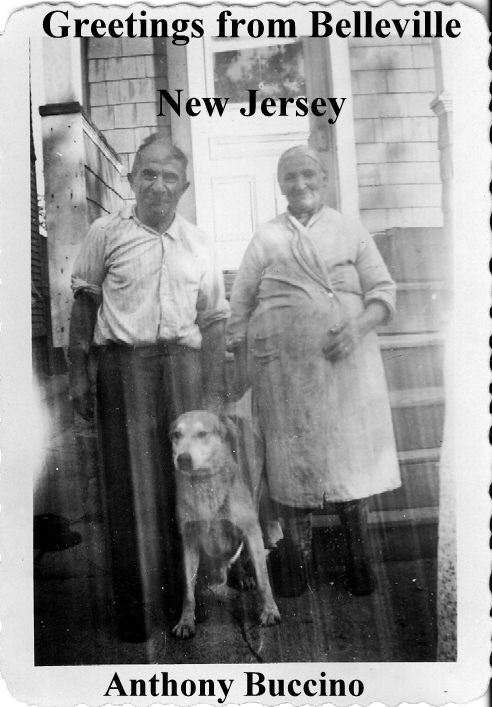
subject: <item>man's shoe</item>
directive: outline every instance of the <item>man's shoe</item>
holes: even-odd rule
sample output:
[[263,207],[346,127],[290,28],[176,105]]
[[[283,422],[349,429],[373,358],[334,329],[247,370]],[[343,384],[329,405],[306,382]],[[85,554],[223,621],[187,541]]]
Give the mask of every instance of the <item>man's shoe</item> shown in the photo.
[[348,590],[352,595],[359,596],[366,596],[372,594],[372,593],[376,587],[376,580],[368,562],[359,562],[355,563],[350,563],[347,569],[347,575],[345,583]]
[[119,617],[118,621],[117,630],[118,636],[121,641],[135,643],[143,642],[147,641],[149,637],[145,623],[145,620],[142,615],[136,615],[132,613],[128,613]]
[[275,593],[285,597],[299,597],[308,589],[308,579],[310,570],[308,561],[293,542],[289,539],[282,539],[277,545],[269,554],[268,559],[268,564],[272,585]]
[[371,568],[371,551],[368,536],[367,517],[368,511],[367,504],[362,500],[358,500],[336,504],[345,537],[347,546],[346,577],[345,584],[350,593],[357,596],[371,595],[376,586],[376,581]]

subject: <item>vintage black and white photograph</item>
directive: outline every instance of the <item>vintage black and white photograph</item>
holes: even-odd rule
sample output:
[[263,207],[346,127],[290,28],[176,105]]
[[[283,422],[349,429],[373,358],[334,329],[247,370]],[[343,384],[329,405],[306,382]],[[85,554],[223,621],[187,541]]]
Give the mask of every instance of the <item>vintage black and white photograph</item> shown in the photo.
[[[15,85],[8,73],[19,74],[26,177],[13,207],[22,210],[22,271],[15,274],[25,294],[16,303],[18,321],[25,319],[19,365],[33,381],[7,379],[6,394],[28,401],[19,439],[7,443],[7,471],[28,458],[21,486],[29,495],[3,488],[1,504],[20,515],[27,554],[16,591],[27,585],[27,629],[31,678],[44,690],[18,693],[36,704],[135,702],[134,698],[163,703],[363,704],[374,701],[468,702],[484,693],[488,678],[487,619],[477,622],[487,583],[486,531],[489,475],[485,412],[474,375],[487,385],[485,273],[474,279],[477,254],[488,257],[487,213],[462,214],[479,194],[487,201],[487,174],[473,158],[476,141],[487,154],[487,68],[487,27],[480,11],[452,4],[372,6],[328,3],[299,5],[36,6],[12,17],[1,41],[18,36],[23,66],[1,64],[2,81]],[[475,81],[484,106],[464,125],[462,87]],[[89,690],[70,668],[100,669]],[[7,613],[3,642],[20,650]],[[474,645],[478,655],[468,686],[466,676]],[[7,158],[15,153],[5,132],[0,139]],[[461,78],[465,55],[475,73]],[[2,184],[14,177],[0,164]],[[469,533],[481,517],[481,536]],[[480,326],[484,340],[472,344]],[[12,278],[2,265],[2,281]]]

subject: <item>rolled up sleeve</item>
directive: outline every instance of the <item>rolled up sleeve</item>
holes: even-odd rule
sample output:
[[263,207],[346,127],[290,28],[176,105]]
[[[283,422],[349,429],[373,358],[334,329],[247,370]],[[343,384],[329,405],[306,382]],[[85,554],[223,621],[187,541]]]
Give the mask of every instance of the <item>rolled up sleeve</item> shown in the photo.
[[104,254],[105,240],[105,235],[104,230],[96,221],[91,227],[86,237],[83,242],[75,262],[71,278],[71,283],[72,291],[75,297],[82,292],[89,294],[94,300],[100,302],[102,297],[102,285],[105,275],[105,258]]
[[395,313],[396,301],[396,285],[390,275],[386,265],[371,235],[367,231],[362,231],[360,235],[356,266],[359,276],[363,293],[364,303],[366,306],[372,301],[379,301],[386,305],[388,312],[386,323],[392,319]]
[[229,304],[226,299],[223,273],[218,266],[214,251],[213,249],[208,266],[206,267],[201,279],[197,303],[197,324],[200,330],[203,330],[215,322],[227,319],[229,317],[230,309]]

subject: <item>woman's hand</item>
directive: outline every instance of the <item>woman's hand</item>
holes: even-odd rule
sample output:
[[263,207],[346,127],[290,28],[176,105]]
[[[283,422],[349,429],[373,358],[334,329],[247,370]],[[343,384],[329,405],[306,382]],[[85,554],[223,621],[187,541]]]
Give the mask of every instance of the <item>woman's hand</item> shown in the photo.
[[333,362],[344,358],[350,355],[359,344],[363,334],[359,325],[358,319],[344,320],[337,325],[330,328],[328,335],[327,341],[323,347],[324,357]]
[[330,328],[327,341],[323,347],[323,351],[326,358],[331,361],[336,361],[349,356],[360,343],[366,334],[373,329],[382,324],[387,320],[389,312],[385,304],[377,300],[369,302],[361,315],[353,319],[345,320]]

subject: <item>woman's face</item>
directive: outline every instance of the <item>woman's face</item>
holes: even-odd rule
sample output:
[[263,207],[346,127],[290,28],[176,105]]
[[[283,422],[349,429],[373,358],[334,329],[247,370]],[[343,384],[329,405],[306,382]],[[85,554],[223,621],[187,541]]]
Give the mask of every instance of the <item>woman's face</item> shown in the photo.
[[319,164],[310,157],[297,155],[287,158],[281,166],[279,173],[279,183],[282,193],[287,199],[291,213],[297,218],[309,218],[319,210],[323,204],[323,190],[326,184],[326,177]]

